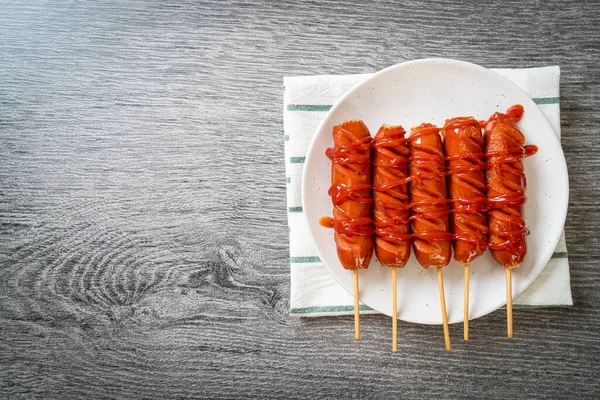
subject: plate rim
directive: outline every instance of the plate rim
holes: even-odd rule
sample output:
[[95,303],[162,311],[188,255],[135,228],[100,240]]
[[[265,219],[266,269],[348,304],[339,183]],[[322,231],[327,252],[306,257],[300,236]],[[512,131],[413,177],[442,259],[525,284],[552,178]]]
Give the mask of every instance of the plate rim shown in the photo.
[[[351,97],[357,90],[382,75],[394,70],[414,65],[432,63],[439,63],[452,64],[481,71],[494,76],[523,94],[530,104],[528,106],[535,106],[541,114],[548,128],[554,132],[554,130],[541,110],[528,94],[507,78],[488,68],[466,61],[447,58],[441,58],[433,57],[406,61],[392,65],[376,72],[366,79],[354,85],[335,102],[322,119],[314,132],[307,150],[305,164],[302,171],[301,194],[301,203],[304,211],[308,202],[307,183],[308,165],[313,154],[316,141],[317,133],[321,131],[331,116],[347,98]],[[556,162],[561,164],[565,171],[563,184],[561,186],[565,188],[565,197],[560,210],[564,210],[560,218],[560,225],[563,232],[567,214],[570,194],[568,168],[560,140],[555,133],[550,140],[558,145],[560,157]],[[545,269],[553,253],[552,251],[542,259],[544,265],[532,279],[530,283],[519,290],[512,293],[513,300],[529,287]],[[315,243],[315,248],[324,266],[339,285],[353,297],[354,293],[343,285],[327,264],[318,246]],[[313,233],[312,224],[306,211],[303,217],[307,223],[313,243],[315,238]],[[405,319],[401,321],[425,325],[441,325],[441,323],[417,321]],[[504,303],[499,306],[479,315],[469,316],[470,320],[482,317],[502,307]],[[390,314],[372,307],[361,299],[361,302],[381,314],[390,316]],[[560,235],[551,241],[552,247],[556,248],[561,236]],[[463,321],[456,321],[450,323],[459,323]]]

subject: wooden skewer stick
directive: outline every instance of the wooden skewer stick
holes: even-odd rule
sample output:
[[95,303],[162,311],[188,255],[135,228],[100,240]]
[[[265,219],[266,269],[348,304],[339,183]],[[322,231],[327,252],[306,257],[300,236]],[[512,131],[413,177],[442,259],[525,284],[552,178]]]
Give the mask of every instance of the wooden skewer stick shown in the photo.
[[437,268],[438,284],[440,293],[440,297],[442,314],[444,334],[445,340],[446,350],[449,351],[451,350],[451,346],[450,342],[448,322],[446,310],[446,306],[444,290],[442,270],[442,266]]
[[392,332],[392,348],[393,352],[397,352],[397,279],[396,268],[392,266]]
[[470,269],[470,265],[468,262],[465,264],[464,277],[464,340],[469,340],[469,283]]
[[506,267],[506,297],[507,319],[507,334],[508,338],[513,338],[513,324],[512,301],[512,286],[511,267]]
[[360,340],[360,323],[359,300],[359,296],[358,273],[358,269],[353,269],[354,285],[354,309],[355,331],[355,340]]

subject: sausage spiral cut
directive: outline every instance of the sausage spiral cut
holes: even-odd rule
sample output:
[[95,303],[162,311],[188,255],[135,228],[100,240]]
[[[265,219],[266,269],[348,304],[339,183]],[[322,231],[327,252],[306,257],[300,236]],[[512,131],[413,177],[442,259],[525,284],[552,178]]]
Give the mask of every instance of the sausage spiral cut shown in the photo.
[[450,219],[453,236],[454,256],[455,260],[464,264],[464,339],[469,340],[469,294],[470,262],[481,255],[487,246],[487,237],[488,231],[486,213],[487,204],[484,171],[485,167],[483,147],[484,141],[478,121],[471,117],[458,117],[446,121],[443,128],[444,144],[449,174],[448,181],[450,198],[452,202],[453,210]]
[[488,224],[490,232],[489,245],[492,256],[500,265],[511,268],[520,266],[526,254],[526,247],[525,236],[529,233],[522,215],[522,209],[525,202],[526,178],[521,158],[534,154],[537,149],[535,146],[524,146],[525,137],[516,126],[523,113],[523,106],[517,105],[510,108],[506,114],[496,113],[490,117],[485,126],[485,148],[487,156],[487,171],[486,176],[488,204],[490,208],[488,216]]
[[450,210],[447,198],[446,173],[444,150],[439,128],[433,125],[424,123],[417,127],[411,129],[411,135],[409,139],[411,149],[410,174],[410,192],[412,207],[412,216],[413,246],[416,258],[425,269],[431,266],[437,267],[437,274],[445,342],[447,351],[451,350],[442,273],[442,268],[449,263],[451,256],[451,240],[452,236],[449,231],[449,217]]
[[488,215],[488,224],[490,232],[489,245],[492,256],[500,265],[504,266],[506,271],[507,323],[507,338],[513,338],[512,297],[512,286],[511,269],[520,266],[526,254],[526,247],[525,236],[529,233],[522,215],[523,206],[525,202],[526,178],[522,162],[523,158],[534,154],[537,150],[537,146],[524,146],[525,137],[516,125],[523,115],[523,106],[515,105],[504,114],[498,112],[492,115],[485,125],[485,147],[487,158],[487,166],[486,179],[488,204],[490,208]]
[[447,266],[451,257],[451,235],[449,231],[449,220],[448,216],[450,212],[447,197],[445,158],[439,127],[425,123],[416,128],[412,128],[409,139],[411,150],[410,175],[410,193],[412,205],[412,215],[413,247],[417,260],[425,269],[431,266],[440,267]]
[[405,266],[410,256],[410,204],[408,188],[408,167],[410,156],[410,151],[403,127],[383,124],[373,140],[373,163],[374,167],[373,182],[375,241],[375,249],[377,257],[382,264],[391,267],[392,277],[392,350],[397,352],[397,279],[396,268],[401,268]]
[[372,209],[371,186],[371,167],[370,156],[372,140],[368,129],[361,120],[351,120],[343,123],[333,128],[334,147],[326,149],[326,154],[332,161],[332,184],[329,191],[333,204],[333,217],[334,237],[340,262],[345,269],[368,268],[373,252],[373,235],[374,231],[371,216]]
[[374,167],[373,178],[374,216],[375,234],[375,249],[377,257],[382,264],[395,268],[405,267],[410,255],[410,220],[408,182],[408,168],[410,153],[404,129],[400,126],[382,125],[375,137],[373,143],[373,163]]
[[449,194],[453,207],[453,213],[450,218],[452,231],[454,235],[454,259],[466,265],[482,254],[486,250],[488,229],[485,209],[487,204],[486,193],[484,151],[484,140],[479,123],[472,117],[458,117],[446,121],[443,130],[445,152],[448,161],[449,179],[448,177]]

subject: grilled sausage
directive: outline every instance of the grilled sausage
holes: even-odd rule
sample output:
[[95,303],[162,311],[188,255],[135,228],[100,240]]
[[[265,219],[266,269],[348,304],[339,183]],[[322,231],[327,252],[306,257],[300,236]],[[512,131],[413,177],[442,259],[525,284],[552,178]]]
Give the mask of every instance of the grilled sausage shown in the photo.
[[529,232],[525,226],[525,222],[522,216],[523,205],[525,200],[526,179],[522,162],[523,157],[534,154],[538,149],[534,146],[524,146],[525,137],[516,125],[523,115],[523,106],[517,105],[510,108],[506,114],[498,113],[493,114],[485,125],[485,149],[487,156],[487,165],[486,178],[488,203],[490,208],[488,215],[488,226],[490,231],[489,246],[493,258],[500,264],[506,267],[519,267],[526,254],[526,246],[525,237]]
[[326,154],[332,161],[332,184],[329,191],[333,204],[333,226],[335,230],[334,237],[340,262],[345,269],[368,268],[373,252],[373,239],[374,229],[372,224],[371,169],[370,156],[372,140],[368,129],[361,120],[351,120],[334,127],[333,131],[334,147],[327,149]]
[[488,229],[485,209],[487,204],[484,171],[485,167],[483,146],[484,140],[479,123],[472,117],[458,117],[446,121],[443,130],[445,152],[449,171],[448,184],[449,197],[452,202],[453,212],[450,217],[451,229],[454,236],[454,259],[462,263],[469,263],[483,253],[487,246],[487,237]]
[[448,215],[450,211],[448,203],[445,170],[445,161],[443,145],[439,130],[436,126],[425,123],[416,128],[412,128],[409,139],[411,151],[410,174],[410,194],[412,206],[412,216],[413,247],[417,260],[425,269],[431,266],[442,267],[449,263],[451,256],[451,235],[449,231],[449,220]]
[[410,152],[404,129],[400,126],[382,125],[375,137],[373,143],[373,186],[374,208],[373,216],[375,228],[375,250],[377,257],[382,264],[392,267],[405,267],[410,255],[410,220],[408,184],[408,167]]

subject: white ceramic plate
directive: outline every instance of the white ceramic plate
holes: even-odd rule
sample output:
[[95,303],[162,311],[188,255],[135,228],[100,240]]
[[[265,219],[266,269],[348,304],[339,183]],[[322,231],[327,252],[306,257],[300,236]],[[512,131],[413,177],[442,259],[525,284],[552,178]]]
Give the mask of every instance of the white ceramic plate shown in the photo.
[[[325,155],[326,148],[333,145],[332,128],[347,119],[363,119],[373,136],[383,123],[403,125],[407,131],[423,122],[430,122],[441,126],[447,118],[459,116],[473,116],[477,119],[486,119],[496,111],[504,112],[513,104],[523,104],[525,112],[519,126],[526,138],[526,144],[537,144],[540,152],[524,161],[528,181],[525,219],[531,233],[527,238],[528,252],[522,267],[513,271],[513,295],[517,295],[530,285],[547,264],[561,235],[568,207],[568,178],[566,164],[560,144],[551,126],[537,106],[523,91],[503,77],[485,68],[466,62],[443,59],[426,59],[399,64],[380,71],[345,94],[331,109],[317,130],[308,151],[303,172],[302,203],[314,241],[321,259],[332,274],[346,290],[353,294],[352,271],[344,270],[338,260],[332,230],[319,226],[319,217],[332,214],[332,203],[327,191],[331,183],[331,162]],[[412,255],[406,267],[398,270],[398,317],[404,321],[427,324],[441,324],[440,302],[435,268],[423,269]],[[487,252],[471,263],[470,294],[470,318],[477,318],[505,305],[505,272]],[[391,273],[389,268],[381,265],[374,255],[368,270],[360,270],[360,301],[383,314],[391,315]],[[449,322],[453,323],[463,321],[463,266],[453,261],[443,270]]]

